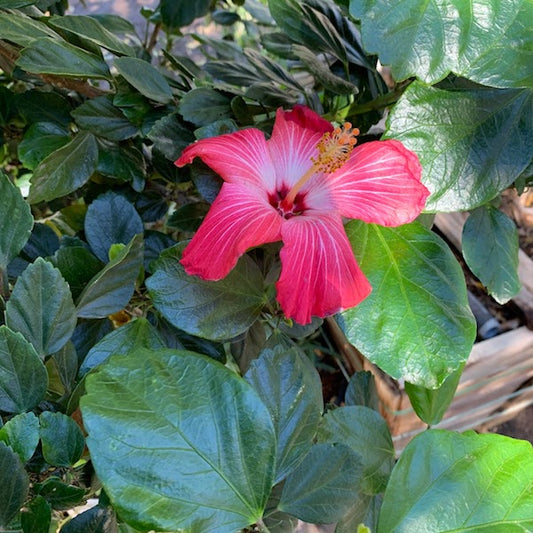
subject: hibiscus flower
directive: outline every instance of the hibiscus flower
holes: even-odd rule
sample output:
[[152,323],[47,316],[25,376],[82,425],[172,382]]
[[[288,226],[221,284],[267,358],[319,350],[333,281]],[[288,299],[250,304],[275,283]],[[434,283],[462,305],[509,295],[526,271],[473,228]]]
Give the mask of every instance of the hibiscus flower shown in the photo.
[[354,306],[367,297],[371,290],[369,282],[358,266],[343,226],[343,217],[386,226],[396,226],[413,221],[421,212],[429,192],[420,182],[421,169],[417,156],[395,140],[375,141],[356,146],[356,136],[359,132],[348,123],[336,128],[313,111],[303,106],[297,106],[291,111],[278,110],[270,139],[266,139],[264,133],[254,128],[200,140],[187,147],[176,162],[178,168],[190,163],[198,156],[225,180],[222,187],[199,229],[183,252],[181,262],[188,274],[196,275],[205,280],[218,280],[226,276],[235,265],[239,257],[252,247],[281,240],[281,275],[276,285],[278,301],[285,315],[302,325],[309,323],[313,316],[324,317]]

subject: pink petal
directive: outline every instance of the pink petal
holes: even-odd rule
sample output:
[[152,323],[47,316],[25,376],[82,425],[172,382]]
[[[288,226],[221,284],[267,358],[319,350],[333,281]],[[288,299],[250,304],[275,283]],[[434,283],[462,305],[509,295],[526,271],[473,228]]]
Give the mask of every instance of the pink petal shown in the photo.
[[195,275],[207,280],[218,280],[226,276],[235,265],[239,257],[251,247],[280,240],[282,218],[268,202],[267,197],[255,188],[244,184],[224,183],[220,192],[200,227],[189,244],[184,250],[181,262],[188,274]]
[[371,286],[357,264],[342,224],[340,216],[333,213],[319,213],[319,214],[295,216],[283,222],[281,233],[284,245],[280,253],[282,265],[281,277],[277,283],[277,298],[285,315],[304,325],[310,322],[312,316],[324,317],[354,306],[367,297],[371,290]]
[[231,183],[240,182],[252,183],[269,191],[274,191],[275,173],[267,146],[264,134],[259,129],[252,128],[200,140],[187,147],[175,163],[179,168],[192,162],[195,157],[199,157],[226,181]]
[[421,167],[416,155],[404,147],[401,142],[394,140],[368,142],[355,148],[346,164],[327,178],[332,197],[343,216],[359,219],[369,223],[375,223],[385,226],[396,226],[412,222],[423,209],[429,192],[421,182]]
[[284,116],[285,120],[294,122],[304,128],[313,130],[322,134],[333,130],[332,124],[328,121],[324,119],[318,114],[307,107],[302,105],[295,105],[291,111],[285,111]]
[[[307,117],[311,112],[314,120],[286,120],[296,111],[285,112],[278,108],[271,138],[266,142],[276,169],[277,178],[276,183],[277,191],[289,190],[313,164],[311,158],[317,155],[316,145],[322,136],[323,132],[307,128],[301,124],[305,123],[314,124],[320,117],[310,110],[299,106],[306,111],[301,111],[302,116]],[[298,118],[299,114],[293,115]],[[331,124],[327,123],[331,128]]]

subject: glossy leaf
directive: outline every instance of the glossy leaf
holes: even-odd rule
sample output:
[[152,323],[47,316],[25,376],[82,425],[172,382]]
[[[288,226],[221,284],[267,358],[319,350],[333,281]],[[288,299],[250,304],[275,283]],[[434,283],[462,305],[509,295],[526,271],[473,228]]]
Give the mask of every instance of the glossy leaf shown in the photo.
[[136,235],[128,245],[121,250],[115,258],[111,261],[97,274],[91,279],[79,297],[76,306],[78,318],[102,318],[119,311],[127,305],[134,291],[134,285],[142,266],[143,254],[143,241],[141,235]]
[[362,477],[358,490],[368,494],[376,494],[384,490],[393,465],[394,455],[394,448],[388,426],[380,414],[372,409],[361,406],[346,406],[326,413],[321,424],[318,435],[318,442],[341,443],[346,445],[359,454],[363,470]]
[[[60,39],[59,35],[42,22],[18,13],[19,14],[0,12],[0,35],[2,35],[2,39],[13,42],[21,46],[27,46],[37,39],[42,38],[55,38]],[[8,9],[11,7],[5,5],[5,0],[0,7]]]
[[350,14],[360,20],[363,42],[368,52],[378,54],[382,64],[390,65],[395,79],[402,80],[416,76],[428,84],[432,84],[444,78],[451,72],[482,84],[500,87],[533,87],[531,65],[530,30],[533,24],[533,13],[529,0],[488,0],[465,0],[451,4],[445,0],[436,0],[429,2],[422,0],[382,0],[368,1],[350,0]]
[[341,518],[349,508],[357,494],[361,475],[361,469],[360,456],[349,447],[343,444],[320,443],[314,445],[299,466],[289,475],[284,484],[278,508],[307,522],[330,523],[335,522]]
[[253,360],[244,378],[255,388],[271,415],[277,438],[277,446],[276,483],[285,478],[301,461],[310,449],[319,424],[323,408],[322,387],[318,373],[305,355],[295,346],[278,335],[273,335],[261,352],[258,359]]
[[419,156],[423,169],[423,181],[432,193],[425,206],[428,211],[457,211],[469,209],[488,202],[514,181],[530,163],[533,140],[533,130],[530,126],[533,119],[533,99],[529,90],[500,90],[480,89],[447,91],[425,86],[415,81],[406,91],[390,113],[386,137],[398,139]]
[[66,97],[54,92],[47,92],[36,89],[30,90],[16,95],[16,106],[18,112],[28,124],[40,122],[53,123],[67,128],[72,120],[70,115],[71,107],[71,103]]
[[91,370],[104,362],[113,354],[127,355],[131,352],[138,348],[158,349],[166,346],[157,331],[145,318],[139,318],[122,326],[108,334],[91,348],[82,363],[79,372],[81,377]]
[[135,235],[143,233],[143,224],[141,218],[132,204],[119,194],[109,191],[92,202],[87,211],[85,218],[85,233],[88,242],[96,256],[105,263],[109,261],[109,251],[112,245],[117,243],[126,244],[130,242]]
[[78,370],[79,361],[74,344],[70,340],[62,349],[55,353],[47,360],[46,364],[49,380],[48,395],[55,393],[60,398],[71,393],[75,387],[75,382]]
[[82,49],[63,41],[47,38],[42,38],[33,41],[21,51],[16,63],[18,67],[29,72],[43,74],[49,74],[70,77],[104,79],[110,78],[109,70],[105,62],[100,58]]
[[458,369],[448,376],[438,389],[429,389],[406,382],[405,389],[411,404],[418,417],[428,425],[434,425],[439,423],[453,399],[461,376],[465,365],[461,365]]
[[12,448],[18,455],[23,464],[28,462],[36,450],[39,440],[39,421],[33,412],[28,412],[17,415],[8,420],[0,430],[0,440]]
[[41,495],[51,506],[54,510],[67,510],[80,504],[85,496],[85,489],[78,486],[66,484],[59,477],[51,476],[41,483],[34,484],[34,490],[37,495]]
[[22,510],[20,519],[23,533],[49,533],[51,521],[51,508],[47,501],[43,497],[38,495],[27,503]]
[[158,261],[153,263],[153,275],[145,281],[155,307],[170,323],[192,335],[214,340],[223,340],[230,339],[246,331],[258,317],[265,302],[265,296],[262,289],[263,283],[261,272],[255,263],[248,257],[243,257],[226,278],[215,282],[202,280],[196,276],[188,276],[179,262],[179,252],[175,247],[164,252]]
[[119,531],[115,515],[111,509],[97,505],[77,515],[71,520],[66,523],[61,529],[61,533],[118,533]]
[[52,27],[71,32],[80,37],[96,44],[116,53],[130,56],[135,54],[135,49],[120,40],[111,32],[106,29],[96,18],[88,16],[54,16],[49,19],[49,23]]
[[429,388],[437,388],[445,378],[465,361],[470,353],[475,337],[475,321],[468,305],[464,278],[461,268],[448,247],[439,237],[416,222],[395,228],[389,228],[352,221],[345,227],[361,268],[370,281],[374,291],[360,305],[343,313],[347,337],[363,354],[393,377]]
[[71,337],[76,325],[75,309],[69,287],[61,275],[60,271],[42,258],[38,258],[33,264],[28,266],[18,279],[6,307],[6,323],[12,330],[22,333],[26,339],[31,342],[39,355],[43,358],[61,349]]
[[361,371],[359,372],[355,372],[351,377],[345,392],[345,401],[346,405],[358,405],[370,408],[379,411],[379,399],[373,374],[369,371]]
[[35,169],[32,179],[28,200],[32,204],[55,199],[66,195],[76,190],[86,183],[96,169],[98,157],[98,148],[94,137],[91,133],[80,132],[73,140],[44,159],[40,165]]
[[96,471],[120,516],[134,527],[142,529],[171,530],[177,529],[234,531],[252,524],[261,517],[273,481],[275,457],[275,436],[269,412],[254,391],[244,380],[221,365],[204,356],[185,351],[165,350],[152,351],[144,349],[130,353],[128,357],[113,357],[86,380],[88,394],[81,399],[84,422],[89,434],[88,444]]
[[169,103],[172,99],[172,92],[170,87],[164,76],[153,66],[146,61],[137,58],[129,57],[121,57],[115,59],[114,64],[119,73],[134,87],[143,95],[152,100],[164,104]]
[[159,7],[163,24],[170,30],[175,30],[188,25],[195,19],[206,14],[211,3],[210,0],[197,0],[193,3],[188,0],[161,0]]
[[7,527],[12,518],[16,515],[23,504],[28,493],[29,485],[29,479],[17,454],[8,447],[4,443],[0,442],[0,471],[2,474],[3,481],[0,485],[0,528]]
[[26,168],[33,170],[47,157],[60,148],[72,140],[66,129],[62,126],[53,122],[38,122],[31,125],[25,134],[23,139],[18,146],[18,152],[19,158]]
[[484,284],[488,292],[498,303],[503,304],[519,292],[521,285],[517,271],[519,258],[518,257],[519,246],[517,229],[514,223],[504,213],[492,206],[487,205],[473,211],[467,219],[463,228],[462,243],[463,256],[467,264],[476,277]]
[[156,122],[148,134],[148,138],[153,141],[154,147],[162,153],[165,157],[173,162],[180,156],[183,149],[193,142],[195,139],[190,130],[183,125],[175,114],[171,114],[162,118]]
[[0,171],[0,198],[2,199],[0,203],[0,234],[0,270],[5,269],[11,260],[18,255],[20,251],[29,239],[33,223],[33,218],[29,206],[24,200],[20,192],[4,173]]
[[231,107],[229,98],[220,92],[210,88],[196,88],[184,95],[180,102],[179,111],[185,120],[191,122],[197,126],[206,126],[221,119],[230,118],[232,115]]
[[21,334],[14,332],[5,326],[0,326],[0,410],[9,413],[21,413],[33,409],[44,397],[47,386],[47,375],[45,367],[37,353],[31,344],[25,340]]
[[79,460],[82,454],[85,444],[85,440],[82,431],[76,422],[71,418],[59,412],[44,411],[40,416],[40,434],[44,459],[51,465],[68,467],[71,466]]
[[418,531],[489,531],[493,533],[505,533],[527,531],[533,527],[533,450],[530,443],[494,434],[477,434],[473,432],[462,434],[440,430],[429,430],[416,437],[403,452],[392,474],[385,494],[377,533],[394,533]]

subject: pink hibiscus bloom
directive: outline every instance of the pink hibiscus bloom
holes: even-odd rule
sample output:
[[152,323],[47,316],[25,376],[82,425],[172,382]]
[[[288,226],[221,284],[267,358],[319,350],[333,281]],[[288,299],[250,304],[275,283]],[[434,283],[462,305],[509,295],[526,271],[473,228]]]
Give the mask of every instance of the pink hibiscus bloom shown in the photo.
[[358,131],[348,123],[337,129],[305,106],[297,106],[291,111],[278,110],[271,137],[268,141],[260,130],[253,128],[198,141],[186,148],[175,164],[180,167],[190,163],[197,156],[221,176],[225,183],[196,234],[184,251],[181,262],[187,273],[208,280],[218,280],[226,276],[235,265],[239,257],[252,247],[281,240],[281,275],[276,285],[278,301],[285,315],[304,325],[311,321],[312,316],[325,317],[356,305],[370,294],[371,286],[358,266],[343,226],[343,216],[386,226],[396,226],[413,221],[422,210],[429,192],[420,182],[421,169],[417,156],[395,140],[369,142],[354,148]]

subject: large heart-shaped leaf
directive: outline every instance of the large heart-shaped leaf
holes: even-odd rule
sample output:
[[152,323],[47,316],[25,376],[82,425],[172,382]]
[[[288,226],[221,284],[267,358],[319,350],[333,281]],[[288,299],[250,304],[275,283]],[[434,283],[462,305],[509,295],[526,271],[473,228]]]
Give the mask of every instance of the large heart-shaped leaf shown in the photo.
[[42,258],[38,258],[34,264],[29,265],[18,279],[9,300],[6,305],[6,323],[12,330],[20,332],[31,343],[42,358],[60,350],[71,337],[76,325],[76,313],[69,287],[58,269]]
[[378,533],[410,533],[414,531],[453,531],[459,533],[470,531],[488,531],[495,533],[530,531],[533,527],[533,449],[530,443],[494,434],[478,434],[471,432],[460,434],[439,430],[429,430],[416,437],[405,449],[393,471],[385,495],[379,521]]
[[323,409],[322,388],[318,374],[309,360],[299,349],[285,341],[277,334],[270,339],[258,358],[252,362],[245,378],[255,389],[271,413],[278,441],[277,451],[276,483],[286,477],[302,459],[310,449],[317,430]]
[[197,277],[186,274],[179,261],[179,247],[174,247],[163,252],[159,260],[153,263],[153,274],[146,282],[153,304],[169,322],[190,334],[213,340],[223,340],[230,339],[246,331],[258,317],[266,300],[263,290],[263,281],[261,273],[256,264],[248,257],[243,257],[229,275],[219,281],[205,281]]
[[530,90],[496,90],[484,89],[448,91],[425,86],[415,81],[407,90],[391,112],[386,137],[400,140],[408,148],[418,155],[423,168],[423,181],[432,193],[425,206],[428,211],[456,211],[470,209],[486,203],[517,179],[531,161],[533,141],[533,99]]
[[475,321],[468,305],[464,277],[459,264],[446,244],[439,237],[416,222],[395,228],[389,228],[352,221],[345,228],[362,269],[370,281],[373,291],[360,305],[343,313],[348,339],[368,358],[392,376],[429,388],[435,388],[469,356],[475,337]]
[[151,350],[141,349],[124,356],[114,356],[86,379],[88,393],[81,401],[84,422],[89,434],[88,444],[96,471],[120,516],[138,529],[214,531],[235,531],[254,523],[261,517],[271,489],[274,475],[276,440],[270,414],[253,389],[243,379],[207,357],[190,352],[175,350]]
[[370,1],[350,0],[350,13],[361,21],[362,36],[367,52],[378,53],[382,63],[391,66],[394,77],[400,81],[416,75],[427,83],[431,84],[443,79],[450,71],[483,84],[499,87],[533,87],[531,64],[531,28],[533,24],[533,13],[530,0],[464,0],[451,3],[446,0],[376,0]]

